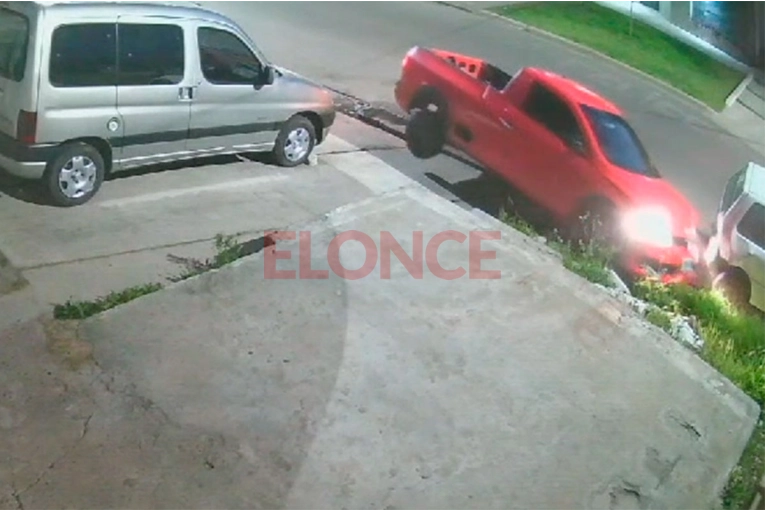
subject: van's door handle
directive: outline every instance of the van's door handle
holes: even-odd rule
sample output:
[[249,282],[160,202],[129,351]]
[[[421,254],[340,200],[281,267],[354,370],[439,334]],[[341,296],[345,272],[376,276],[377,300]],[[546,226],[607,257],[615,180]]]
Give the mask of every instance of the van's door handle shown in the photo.
[[188,87],[181,87],[179,90],[179,100],[184,101],[189,101],[193,100],[194,96],[194,91],[195,87],[191,87],[187,86]]
[[506,128],[510,130],[514,130],[514,126],[509,122],[503,118],[500,118],[500,121],[502,125]]

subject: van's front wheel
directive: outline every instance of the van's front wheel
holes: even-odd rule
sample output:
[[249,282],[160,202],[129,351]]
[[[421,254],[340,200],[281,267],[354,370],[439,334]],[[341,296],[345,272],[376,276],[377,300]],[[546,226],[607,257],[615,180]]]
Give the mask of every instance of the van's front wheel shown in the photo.
[[298,115],[293,117],[285,123],[278,136],[276,142],[273,152],[274,159],[279,166],[286,167],[294,167],[306,163],[316,144],[316,132],[313,123],[304,116]]
[[99,191],[105,176],[105,166],[101,154],[93,147],[84,143],[73,143],[64,146],[56,158],[49,162],[43,179],[50,197],[54,204],[61,207],[69,207],[81,205],[89,201]]

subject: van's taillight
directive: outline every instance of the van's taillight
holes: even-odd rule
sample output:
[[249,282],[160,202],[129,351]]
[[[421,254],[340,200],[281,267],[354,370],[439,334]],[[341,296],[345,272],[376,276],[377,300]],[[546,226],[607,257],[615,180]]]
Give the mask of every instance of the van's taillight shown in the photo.
[[36,143],[37,117],[37,113],[20,110],[17,121],[17,140],[25,144],[30,145]]

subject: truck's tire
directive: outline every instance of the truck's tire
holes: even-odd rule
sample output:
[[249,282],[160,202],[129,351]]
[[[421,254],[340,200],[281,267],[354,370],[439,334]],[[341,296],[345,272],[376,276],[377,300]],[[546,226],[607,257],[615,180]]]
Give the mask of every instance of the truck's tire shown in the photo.
[[414,110],[411,115],[407,124],[405,133],[407,146],[411,153],[416,157],[420,159],[428,159],[436,156],[442,151],[446,141],[446,127],[442,118],[438,113],[425,110]]
[[749,303],[752,291],[751,282],[747,274],[742,268],[734,266],[730,266],[716,277],[712,284],[712,288],[723,294],[730,304],[737,308],[745,308]]
[[418,91],[408,108],[406,112],[410,113],[416,110],[427,110],[439,113],[445,123],[448,118],[448,102],[441,92],[436,88],[429,86],[425,86]]

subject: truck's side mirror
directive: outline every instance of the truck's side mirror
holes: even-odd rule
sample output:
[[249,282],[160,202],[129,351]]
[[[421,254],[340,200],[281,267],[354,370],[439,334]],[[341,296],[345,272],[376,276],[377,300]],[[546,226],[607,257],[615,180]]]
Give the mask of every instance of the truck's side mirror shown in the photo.
[[580,138],[576,137],[572,137],[568,142],[569,147],[575,152],[581,155],[586,155],[586,147],[584,141]]

